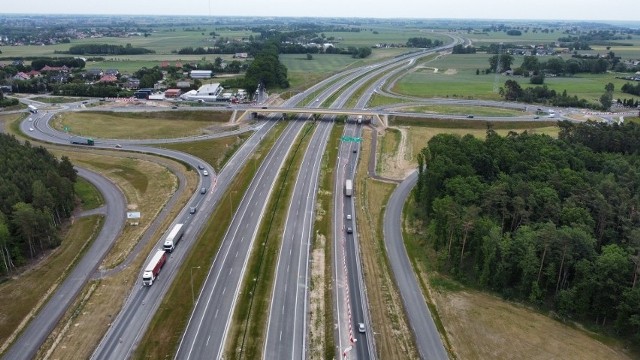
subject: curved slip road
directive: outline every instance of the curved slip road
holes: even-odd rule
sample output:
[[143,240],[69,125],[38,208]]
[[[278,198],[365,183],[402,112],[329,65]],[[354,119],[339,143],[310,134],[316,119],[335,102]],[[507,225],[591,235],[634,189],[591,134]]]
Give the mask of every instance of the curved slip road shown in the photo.
[[418,351],[422,359],[436,360],[448,359],[448,355],[443,345],[438,331],[432,318],[408,257],[402,236],[402,211],[405,203],[412,189],[417,182],[418,173],[414,172],[398,186],[391,196],[386,208],[383,221],[384,227],[384,241],[390,265],[403,302],[407,318],[415,336]]

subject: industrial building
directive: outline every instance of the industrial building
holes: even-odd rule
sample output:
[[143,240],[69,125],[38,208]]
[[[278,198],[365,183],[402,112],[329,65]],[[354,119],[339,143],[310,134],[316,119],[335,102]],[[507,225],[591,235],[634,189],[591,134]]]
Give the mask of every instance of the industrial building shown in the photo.
[[211,70],[192,70],[190,73],[190,77],[193,79],[208,79],[212,77],[213,75],[213,71]]
[[225,89],[218,83],[214,83],[212,84],[206,84],[202,86],[197,90],[192,90],[180,96],[184,100],[190,101],[213,102],[217,101],[221,93]]

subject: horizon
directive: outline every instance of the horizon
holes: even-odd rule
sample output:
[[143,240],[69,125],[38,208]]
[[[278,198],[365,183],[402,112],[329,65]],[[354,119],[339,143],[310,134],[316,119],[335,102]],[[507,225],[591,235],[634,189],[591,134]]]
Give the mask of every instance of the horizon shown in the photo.
[[6,13],[0,14],[0,18],[21,16],[34,17],[107,17],[142,17],[183,18],[217,19],[232,18],[241,19],[246,18],[269,19],[334,19],[357,20],[382,20],[431,21],[490,22],[494,21],[511,22],[531,22],[552,23],[564,22],[571,23],[599,23],[613,25],[618,25],[623,24],[627,26],[636,26],[640,29],[640,19],[636,20],[600,19],[546,19],[524,18],[463,18],[441,17],[437,18],[403,17],[370,17],[348,16],[305,16],[283,15],[214,15],[190,14],[125,14],[75,13],[14,13]]
[[20,15],[39,16],[43,15],[126,16],[179,16],[230,17],[325,18],[395,19],[418,20],[453,20],[490,21],[494,20],[513,21],[580,21],[640,23],[635,11],[621,11],[617,9],[633,9],[637,7],[636,1],[620,0],[613,6],[592,7],[584,5],[583,1],[569,0],[559,2],[551,0],[540,0],[535,3],[524,3],[514,7],[512,3],[506,0],[496,0],[489,5],[469,0],[450,0],[446,5],[436,4],[425,4],[416,0],[402,0],[391,3],[380,3],[374,7],[366,0],[352,0],[347,2],[335,0],[327,0],[321,3],[301,3],[290,0],[273,0],[266,4],[257,0],[246,0],[243,4],[227,3],[214,3],[210,0],[183,0],[179,6],[166,0],[131,2],[123,0],[112,0],[107,9],[98,3],[75,0],[66,0],[63,11],[57,3],[38,0],[24,0],[19,2],[9,2],[3,6],[3,15]]

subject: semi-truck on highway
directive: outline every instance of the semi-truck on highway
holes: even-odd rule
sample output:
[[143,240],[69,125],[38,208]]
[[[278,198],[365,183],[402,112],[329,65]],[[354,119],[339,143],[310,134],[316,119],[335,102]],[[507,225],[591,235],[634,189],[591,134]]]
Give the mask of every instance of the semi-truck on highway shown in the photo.
[[37,113],[38,109],[33,105],[28,105],[28,108],[29,112],[33,113]]
[[170,231],[165,239],[164,245],[163,247],[165,251],[171,253],[175,248],[175,247],[181,239],[183,235],[184,231],[184,224],[176,224]]
[[144,271],[142,281],[144,286],[151,286],[154,282],[163,266],[165,262],[167,257],[167,253],[163,249],[159,249],[154,255],[148,264]]
[[344,190],[345,196],[349,196],[348,197],[352,196],[353,191],[353,187],[352,180],[350,179],[346,179],[345,184]]
[[72,136],[70,139],[70,143],[72,144],[76,144],[93,146],[94,144],[94,140],[90,138],[86,138],[77,136]]

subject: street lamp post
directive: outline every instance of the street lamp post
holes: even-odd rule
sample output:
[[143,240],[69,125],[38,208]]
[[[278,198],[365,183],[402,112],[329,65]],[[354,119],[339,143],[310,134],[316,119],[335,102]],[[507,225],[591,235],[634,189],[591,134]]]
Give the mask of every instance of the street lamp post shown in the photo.
[[198,267],[192,267],[190,273],[191,277],[190,277],[192,297],[192,302],[195,306],[195,299],[193,285],[193,269],[200,269],[200,266],[196,266]]

